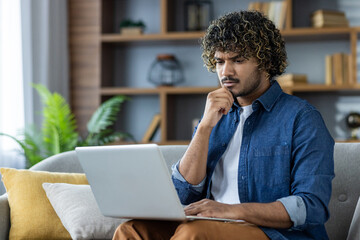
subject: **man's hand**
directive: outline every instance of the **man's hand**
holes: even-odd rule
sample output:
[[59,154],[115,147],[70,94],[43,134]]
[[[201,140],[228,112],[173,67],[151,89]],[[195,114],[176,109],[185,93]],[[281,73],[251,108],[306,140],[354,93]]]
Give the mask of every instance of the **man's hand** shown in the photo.
[[223,115],[228,113],[230,110],[234,101],[233,95],[231,93],[228,89],[224,88],[220,88],[208,94],[205,108],[204,115],[202,119],[200,124],[203,126],[206,126],[211,128],[214,127]]
[[208,94],[207,100],[204,112],[204,115],[190,144],[188,149],[181,160],[179,166],[179,171],[188,183],[195,185],[199,184],[206,176],[206,167],[209,139],[211,132],[213,128],[218,122],[223,115],[228,113],[230,110],[234,101],[234,99],[230,91],[225,88],[220,88]]
[[184,210],[185,210],[185,214],[189,216],[194,216],[209,217],[218,218],[237,219],[237,217],[234,213],[233,209],[234,205],[225,204],[208,199],[203,199],[203,200],[193,203],[187,206]]
[[231,219],[243,220],[250,223],[260,226],[275,228],[290,228],[293,224],[285,208],[281,202],[277,201],[269,203],[252,203],[230,204],[226,204],[220,203],[212,200],[206,199],[188,205],[184,210],[186,215],[206,217],[224,218]]

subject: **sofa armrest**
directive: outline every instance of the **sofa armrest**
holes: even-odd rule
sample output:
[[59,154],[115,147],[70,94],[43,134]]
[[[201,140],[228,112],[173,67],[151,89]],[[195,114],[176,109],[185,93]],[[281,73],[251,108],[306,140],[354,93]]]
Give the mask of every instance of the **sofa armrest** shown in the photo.
[[7,194],[4,194],[0,196],[0,239],[8,240],[9,235],[10,223],[10,210],[8,202]]

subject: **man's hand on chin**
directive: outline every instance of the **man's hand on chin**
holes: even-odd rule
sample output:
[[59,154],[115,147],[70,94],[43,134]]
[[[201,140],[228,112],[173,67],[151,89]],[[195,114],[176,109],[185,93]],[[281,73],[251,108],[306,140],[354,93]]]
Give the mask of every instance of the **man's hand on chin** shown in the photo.
[[238,219],[233,208],[237,205],[224,204],[208,199],[204,199],[199,201],[188,205],[184,210],[186,215],[191,216],[211,217],[216,218],[237,219]]

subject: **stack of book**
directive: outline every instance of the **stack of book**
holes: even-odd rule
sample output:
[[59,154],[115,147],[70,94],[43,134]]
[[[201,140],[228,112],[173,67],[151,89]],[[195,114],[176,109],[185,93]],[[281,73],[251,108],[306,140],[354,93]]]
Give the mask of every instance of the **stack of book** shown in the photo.
[[343,53],[336,53],[331,55],[327,55],[325,58],[325,84],[328,85],[347,85],[351,83],[351,58],[349,54]]
[[307,75],[303,74],[285,74],[278,76],[276,79],[281,86],[284,87],[288,87],[296,85],[305,84],[307,84]]
[[273,21],[276,27],[281,30],[285,28],[286,18],[287,6],[287,2],[284,0],[283,1],[279,1],[261,2],[250,2],[248,6],[248,10],[254,10],[262,12],[265,15],[272,21]]
[[349,22],[346,17],[344,12],[332,10],[318,10],[314,12],[313,13],[311,17],[312,26],[316,28],[333,27],[347,27],[349,26]]

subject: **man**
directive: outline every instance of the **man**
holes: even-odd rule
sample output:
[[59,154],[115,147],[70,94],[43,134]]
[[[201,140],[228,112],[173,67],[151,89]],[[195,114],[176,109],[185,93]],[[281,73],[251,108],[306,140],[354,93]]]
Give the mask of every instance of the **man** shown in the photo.
[[212,22],[202,40],[203,59],[208,69],[217,73],[222,87],[208,94],[204,114],[194,133],[192,141],[182,159],[173,168],[173,181],[182,203],[188,206],[184,209],[187,215],[236,219],[245,220],[246,223],[232,223],[200,220],[191,222],[132,221],[120,226],[115,234],[114,239],[121,236],[125,239],[188,239],[328,239],[324,225],[330,215],[327,208],[331,194],[331,182],[334,176],[333,167],[333,152],[334,142],[327,130],[319,112],[304,100],[285,94],[273,77],[283,73],[287,65],[285,45],[279,32],[271,22],[258,12],[241,11],[228,14]]

